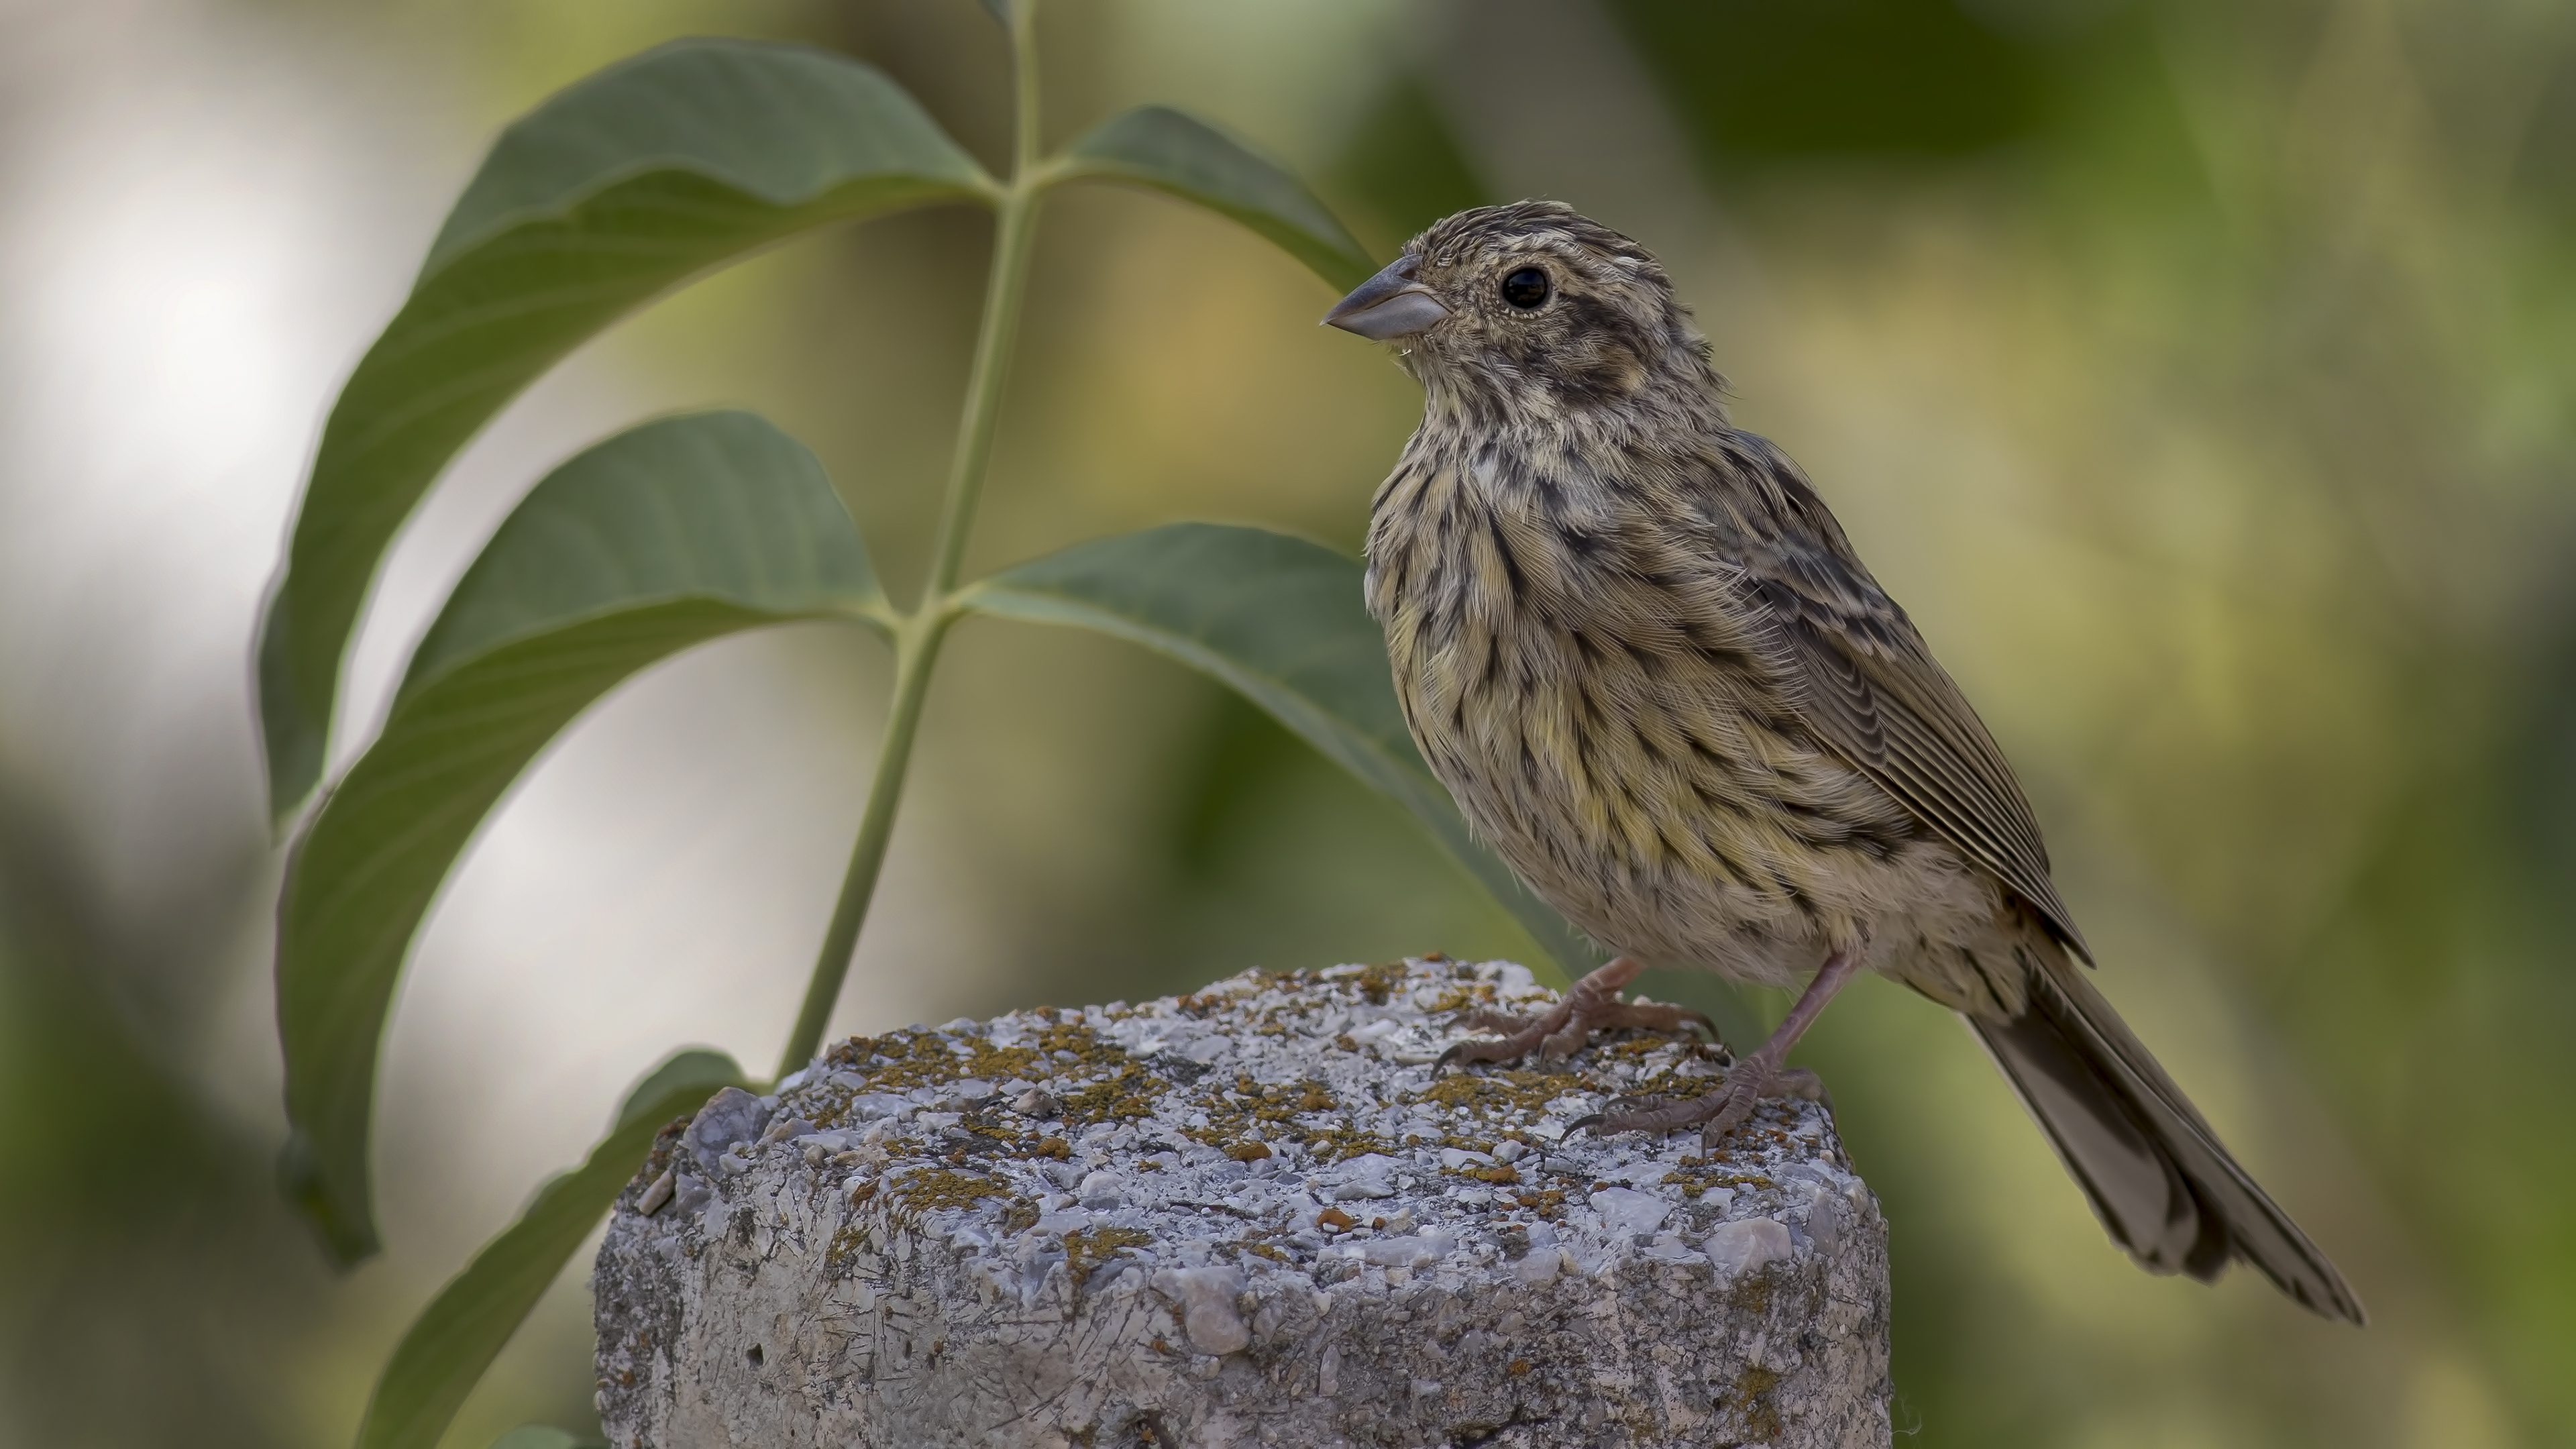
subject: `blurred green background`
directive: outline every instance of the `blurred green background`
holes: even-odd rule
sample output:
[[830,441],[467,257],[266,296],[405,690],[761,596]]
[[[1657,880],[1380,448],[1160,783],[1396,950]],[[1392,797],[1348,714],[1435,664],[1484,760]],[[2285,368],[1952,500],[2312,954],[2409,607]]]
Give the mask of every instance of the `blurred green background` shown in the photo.
[[[2139,1275],[2109,1244],[1999,1081],[1945,1014],[1873,980],[1834,1007],[1807,1046],[1895,1232],[1897,1424],[1925,1446],[2576,1445],[2562,1390],[2576,1358],[2576,890],[2576,6],[2521,0],[1048,0],[1050,135],[1146,99],[1194,106],[1301,167],[1382,256],[1431,218],[1478,200],[1561,196],[1657,249],[1706,325],[1745,421],[1800,457],[2021,767],[2113,998],[2373,1308],[2366,1332],[2317,1322],[2241,1273],[2213,1289]],[[264,969],[274,876],[246,702],[248,632],[314,427],[495,128],[556,86],[668,35],[724,32],[810,39],[886,66],[988,159],[1004,140],[999,38],[972,0],[104,0],[0,4],[0,1445],[344,1444],[375,1369],[417,1304],[598,1128],[621,1086],[672,1044],[707,1040],[759,1063],[782,1041],[858,808],[885,661],[854,635],[798,629],[685,658],[622,691],[544,760],[451,886],[403,988],[381,1106],[387,1258],[335,1281],[269,1187],[281,1126]],[[951,649],[885,890],[835,1030],[1177,990],[1239,969],[1524,948],[1403,820],[1245,707],[1162,661],[1088,637],[977,623]],[[1313,325],[1330,297],[1266,244],[1157,198],[1092,191],[1051,203],[978,558],[985,565],[1176,516],[1265,521],[1353,548],[1417,394],[1373,348]],[[613,332],[505,414],[404,537],[360,643],[348,723],[363,734],[430,608],[519,490],[581,443],[660,408],[751,404],[821,451],[898,585],[917,577],[985,260],[981,220],[937,212],[825,234],[708,281]],[[521,1335],[447,1442],[478,1447],[521,1418],[588,1423],[586,1296],[569,1280]]]

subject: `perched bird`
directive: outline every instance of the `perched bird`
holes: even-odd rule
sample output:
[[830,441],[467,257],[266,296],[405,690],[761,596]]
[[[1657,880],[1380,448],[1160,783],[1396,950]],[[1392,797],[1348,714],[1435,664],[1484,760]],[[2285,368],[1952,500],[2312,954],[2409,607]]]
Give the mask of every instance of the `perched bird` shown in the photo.
[[1616,955],[1545,1015],[1451,1052],[1466,1062],[1564,1054],[1601,1026],[1679,1026],[1678,1011],[1619,999],[1644,963],[1701,966],[1733,981],[1804,990],[1776,1031],[1703,1098],[1614,1102],[1596,1132],[1701,1127],[1711,1143],[1745,1120],[1760,1094],[1799,1084],[1786,1053],[1839,988],[1864,969],[1887,975],[1960,1014],[1990,1052],[2117,1242],[2148,1270],[2210,1280],[2242,1258],[2311,1310],[2361,1323],[2365,1311],[2332,1264],[2252,1179],[2084,974],[2091,953],[2056,888],[2035,818],[2003,754],[1901,608],[1879,587],[1800,468],[1768,440],[1730,426],[1709,349],[1658,263],[1639,244],[1558,204],[1534,201],[1466,211],[1434,224],[1323,320],[1395,348],[1425,392],[1425,418],[1372,503],[1366,584],[1414,740],[1475,829],[1539,896]]

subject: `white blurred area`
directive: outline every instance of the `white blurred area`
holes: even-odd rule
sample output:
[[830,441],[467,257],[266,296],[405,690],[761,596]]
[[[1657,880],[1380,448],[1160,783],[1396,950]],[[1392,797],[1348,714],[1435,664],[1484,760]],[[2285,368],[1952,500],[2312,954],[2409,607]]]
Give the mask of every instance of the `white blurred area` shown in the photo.
[[395,105],[357,106],[345,72],[267,43],[238,15],[166,0],[112,0],[83,7],[18,6],[4,13],[6,208],[0,219],[0,583],[0,733],[13,765],[60,798],[131,911],[212,834],[233,834],[257,811],[243,647],[313,429],[367,322],[397,300],[404,278],[385,243],[434,220],[436,203],[387,184],[388,176],[427,172],[424,138]]
[[[115,0],[97,5],[0,9],[7,205],[0,231],[0,753],[67,820],[138,931],[177,893],[231,869],[265,836],[247,660],[256,614],[320,420],[347,369],[399,302],[419,255],[486,138],[468,129],[461,81],[414,53],[388,64],[380,36],[298,15],[181,0]],[[379,1155],[386,1236],[398,1272],[443,1276],[549,1172],[578,1160],[626,1085],[676,1045],[714,1044],[761,1073],[775,1062],[835,888],[874,742],[879,648],[857,633],[812,629],[705,649],[641,680],[576,727],[533,773],[451,883],[408,971],[383,1059]],[[661,393],[612,337],[522,399],[458,464],[393,556],[352,666],[340,764],[373,727],[412,641],[483,537],[543,469],[608,431],[659,410],[718,400]],[[940,834],[935,798],[908,821],[836,1031],[952,1016],[977,990],[972,964],[996,955],[925,859]],[[248,1120],[282,1132],[264,919],[252,920],[184,1030],[202,1086]]]

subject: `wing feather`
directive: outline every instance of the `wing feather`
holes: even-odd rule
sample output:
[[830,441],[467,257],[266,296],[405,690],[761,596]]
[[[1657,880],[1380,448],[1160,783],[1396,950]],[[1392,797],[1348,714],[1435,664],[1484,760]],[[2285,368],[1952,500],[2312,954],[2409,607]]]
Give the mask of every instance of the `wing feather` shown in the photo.
[[2030,805],[1992,736],[1904,613],[1867,572],[1822,501],[1792,461],[1765,440],[1737,433],[1746,480],[1771,490],[1780,514],[1766,544],[1745,551],[1743,587],[1777,627],[1777,656],[1790,672],[1800,713],[1828,742],[1950,844],[1995,875],[2039,913],[2054,933],[2089,963],[2092,954],[2052,882],[2048,854]]

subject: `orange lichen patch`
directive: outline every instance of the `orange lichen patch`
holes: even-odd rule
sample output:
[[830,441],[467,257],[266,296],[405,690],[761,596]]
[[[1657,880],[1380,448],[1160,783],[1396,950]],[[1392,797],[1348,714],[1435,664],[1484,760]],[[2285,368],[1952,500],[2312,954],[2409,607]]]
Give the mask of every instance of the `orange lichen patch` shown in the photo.
[[1534,1115],[1543,1112],[1548,1103],[1570,1094],[1594,1090],[1593,1084],[1577,1072],[1515,1069],[1496,1072],[1457,1072],[1444,1075],[1408,1095],[1408,1100],[1435,1103],[1450,1108],[1467,1108],[1484,1114],[1510,1113]]
[[1658,1180],[1660,1184],[1680,1185],[1687,1196],[1695,1196],[1712,1187],[1767,1189],[1777,1186],[1768,1175],[1728,1169],[1723,1160],[1694,1155],[1682,1157],[1678,1167]]
[[1093,1031],[1080,1013],[1056,1014],[1042,1010],[1026,1014],[1037,1018],[1036,1029],[1019,1044],[999,1047],[986,1036],[927,1031],[899,1031],[873,1038],[854,1038],[835,1044],[826,1055],[828,1087],[804,1089],[808,1117],[821,1127],[839,1125],[845,1118],[851,1098],[862,1092],[902,1093],[972,1079],[998,1084],[1011,1079],[1038,1079],[1062,1074],[1069,1066],[1111,1075],[1067,1095],[1065,1115],[1077,1125],[1149,1112],[1152,1095],[1170,1084],[1132,1063],[1123,1047]]
[[1093,1270],[1122,1250],[1144,1246],[1153,1242],[1150,1234],[1134,1229],[1104,1226],[1081,1231],[1069,1232],[1063,1236],[1070,1279],[1077,1293]]
[[1298,1116],[1333,1110],[1336,1105],[1328,1089],[1312,1080],[1261,1089],[1262,1105],[1254,1109],[1253,1116],[1260,1121],[1286,1123]]
[[1424,1005],[1423,1010],[1432,1015],[1460,1012],[1481,1007],[1499,1006],[1500,998],[1496,986],[1491,982],[1471,981],[1451,986]]
[[1238,1161],[1249,1162],[1266,1159],[1273,1155],[1267,1144],[1256,1141],[1242,1141],[1227,1146],[1223,1149],[1226,1155]]
[[1394,990],[1403,984],[1409,973],[1407,964],[1401,961],[1368,965],[1352,982],[1372,1005],[1386,1005]]
[[1394,1146],[1375,1134],[1344,1126],[1310,1133],[1304,1138],[1304,1145],[1321,1165],[1347,1158],[1390,1151]]
[[887,1193],[893,1211],[903,1218],[914,1218],[931,1211],[965,1208],[982,1199],[1005,1194],[1004,1185],[980,1174],[942,1169],[926,1169],[911,1172],[894,1181]]
[[1156,1099],[1172,1084],[1130,1059],[1119,1066],[1114,1076],[1088,1085],[1063,1097],[1060,1112],[1066,1122],[1073,1125],[1088,1125],[1105,1122],[1126,1122],[1153,1115]]
[[1730,1391],[1719,1399],[1719,1408],[1739,1414],[1748,1429],[1762,1440],[1774,1440],[1782,1433],[1783,1423],[1773,1398],[1781,1376],[1775,1371],[1755,1364],[1746,1369],[1738,1378]]
[[862,1223],[852,1222],[838,1229],[825,1250],[826,1265],[836,1268],[867,1247],[870,1241],[870,1232]]

